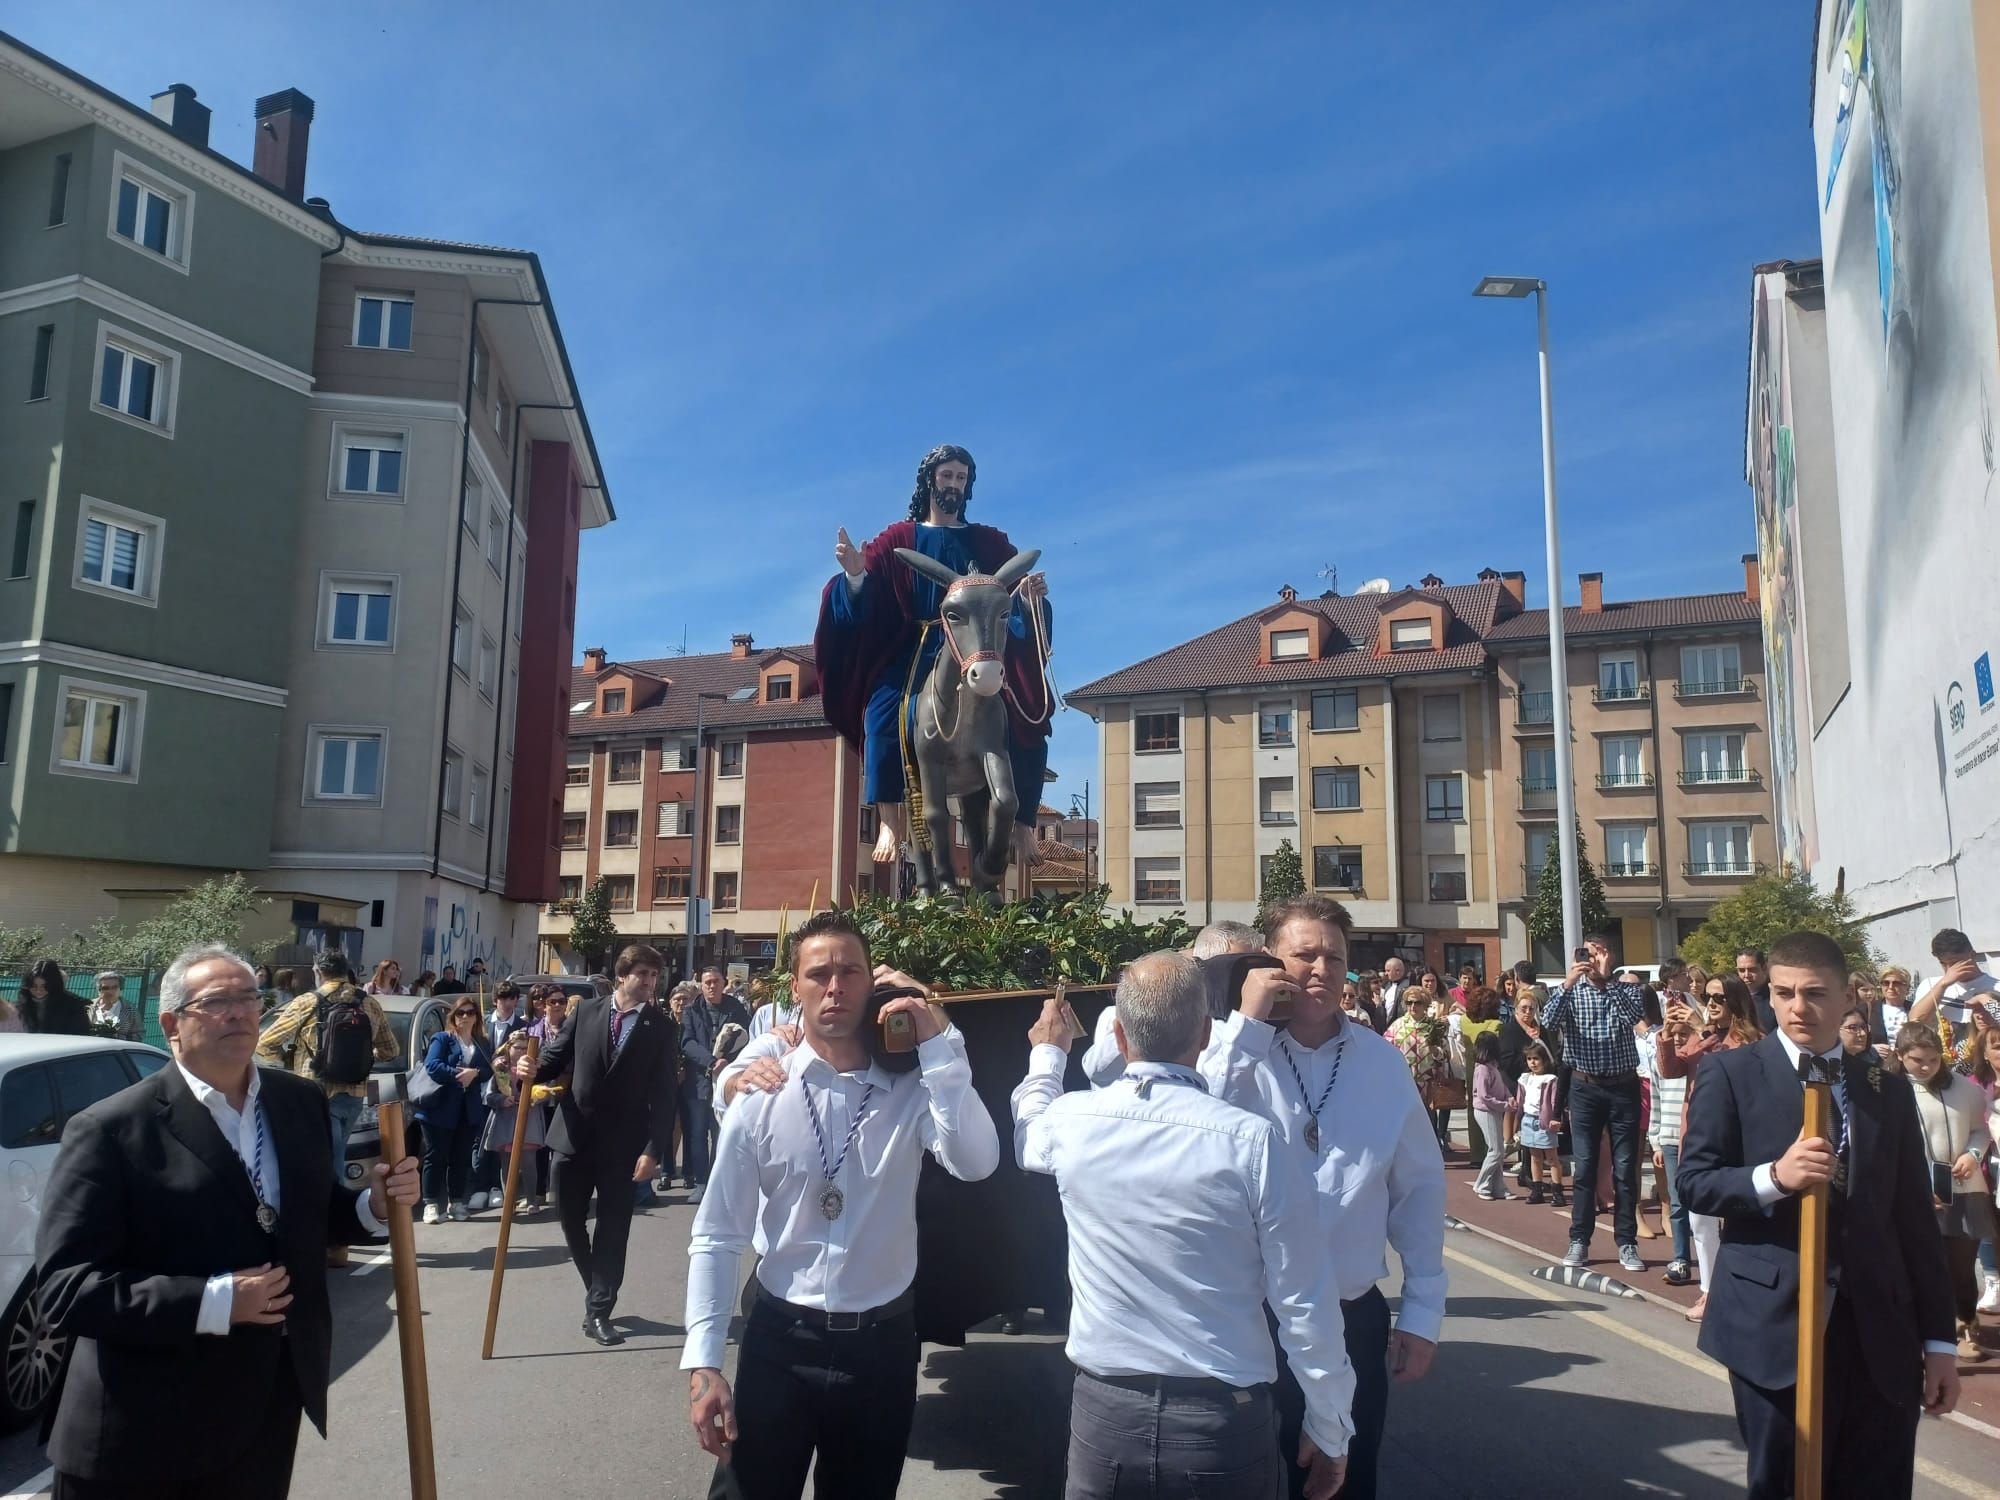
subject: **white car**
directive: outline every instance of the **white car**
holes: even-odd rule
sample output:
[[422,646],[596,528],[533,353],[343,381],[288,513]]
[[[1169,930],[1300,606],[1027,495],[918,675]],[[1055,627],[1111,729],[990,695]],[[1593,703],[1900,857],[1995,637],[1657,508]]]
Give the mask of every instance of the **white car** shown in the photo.
[[95,1037],[0,1032],[0,1167],[8,1189],[0,1198],[0,1302],[4,1302],[4,1349],[0,1351],[0,1430],[24,1426],[37,1419],[52,1392],[66,1352],[66,1341],[54,1335],[44,1321],[35,1270],[35,1247],[43,1187],[54,1164],[64,1127],[74,1114],[156,1072],[170,1062],[168,1053],[147,1045]]

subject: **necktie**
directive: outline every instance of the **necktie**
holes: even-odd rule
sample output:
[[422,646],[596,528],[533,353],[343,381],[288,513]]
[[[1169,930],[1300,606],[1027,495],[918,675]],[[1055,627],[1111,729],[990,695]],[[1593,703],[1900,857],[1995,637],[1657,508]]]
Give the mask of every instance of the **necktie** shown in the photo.
[[1844,1194],[1847,1181],[1846,1147],[1848,1138],[1846,1094],[1844,1068],[1838,1060],[1819,1056],[1801,1056],[1799,1063],[1799,1074],[1802,1084],[1816,1082],[1830,1085],[1834,1103],[1832,1127],[1832,1140],[1836,1161],[1832,1184],[1834,1190]]

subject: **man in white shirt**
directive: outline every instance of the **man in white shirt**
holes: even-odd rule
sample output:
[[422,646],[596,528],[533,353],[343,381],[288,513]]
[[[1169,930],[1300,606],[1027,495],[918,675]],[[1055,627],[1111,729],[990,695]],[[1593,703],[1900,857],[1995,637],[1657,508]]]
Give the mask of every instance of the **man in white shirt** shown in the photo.
[[[872,1062],[867,1027],[873,972],[865,939],[846,914],[827,911],[800,926],[792,943],[792,989],[806,1040],[781,1060],[788,1082],[775,1092],[741,1091],[724,1117],[714,1170],[692,1231],[682,1367],[690,1372],[690,1415],[699,1440],[746,1500],[797,1500],[811,1470],[819,1493],[861,1500],[895,1495],[914,1413],[918,1349],[912,1310],[917,1238],[915,1199],[922,1154],[927,1149],[958,1179],[974,1182],[991,1174],[999,1161],[998,1133],[972,1087],[969,1063],[942,1033],[927,1000],[912,996],[884,1003],[879,1014],[906,1014],[917,1042],[914,1071]],[[756,1296],[739,1348],[736,1397],[721,1368],[741,1255],[755,1233],[766,1251],[755,1272]]]
[[[1114,1037],[1115,1005],[1106,1005],[1096,1019],[1092,1043],[1085,1053],[1081,1064],[1093,1086],[1101,1087],[1114,1081],[1122,1074],[1125,1060]],[[1232,953],[1253,952],[1262,949],[1262,935],[1253,927],[1234,921],[1217,921],[1207,925],[1198,934],[1190,951],[1195,959],[1202,960]]]
[[1940,1016],[1957,1029],[1969,1023],[1971,1005],[1979,997],[1993,994],[1997,981],[1983,969],[1979,955],[1965,932],[1947,928],[1935,934],[1930,948],[1943,972],[1929,983],[1910,1007],[1908,1021],[1935,1025]]
[[[1341,903],[1310,893],[1273,902],[1265,921],[1266,948],[1286,967],[1254,970],[1245,977],[1239,1024],[1230,1040],[1204,1057],[1201,1071],[1219,1097],[1272,1119],[1285,1142],[1314,1173],[1320,1217],[1342,1306],[1347,1352],[1357,1380],[1344,1500],[1373,1500],[1390,1381],[1411,1383],[1427,1373],[1444,1317],[1447,1285],[1443,1262],[1445,1188],[1441,1152],[1428,1114],[1396,1046],[1340,1015],[1351,919]],[[1296,1444],[1304,1409],[1299,1383],[1280,1362],[1281,1450]],[[1375,1284],[1387,1273],[1386,1249],[1394,1248],[1403,1268],[1400,1310],[1392,1333],[1387,1302]],[[1266,1021],[1280,995],[1290,997],[1291,1015],[1282,1034]],[[1304,1471],[1290,1470],[1294,1500],[1303,1495]]]
[[1069,1032],[1059,1005],[1050,999],[1029,1035],[1032,1048],[1027,1076],[1013,1095],[1016,1156],[1023,1169],[1055,1175],[1068,1226],[1070,1277],[1075,1296],[1066,1351],[1075,1366],[1066,1500],[1113,1500],[1121,1475],[1143,1472],[1171,1447],[1174,1469],[1218,1475],[1213,1495],[1270,1500],[1284,1456],[1276,1445],[1275,1360],[1262,1309],[1268,1303],[1305,1395],[1305,1433],[1295,1449],[1309,1500],[1325,1500],[1341,1486],[1354,1385],[1307,1165],[1267,1120],[1211,1097],[1195,1066],[1211,1031],[1206,989],[1195,962],[1177,953],[1157,953],[1128,964],[1117,988],[1114,1039],[1127,1066],[1114,1086],[1064,1095]]

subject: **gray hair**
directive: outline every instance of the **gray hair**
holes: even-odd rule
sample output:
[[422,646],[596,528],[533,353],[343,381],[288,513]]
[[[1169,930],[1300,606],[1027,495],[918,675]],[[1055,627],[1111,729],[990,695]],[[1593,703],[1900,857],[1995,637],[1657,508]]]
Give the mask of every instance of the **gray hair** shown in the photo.
[[1263,936],[1257,929],[1241,922],[1224,920],[1210,923],[1201,930],[1193,943],[1192,956],[1197,959],[1207,959],[1235,951],[1255,951],[1263,948]]
[[1147,954],[1127,965],[1115,991],[1116,1016],[1135,1060],[1178,1062],[1199,1045],[1204,1027],[1210,1018],[1206,989],[1199,967],[1193,959],[1173,951]]
[[1400,969],[1407,970],[1407,966],[1403,958],[1398,955],[1392,955],[1384,964],[1384,972],[1387,973],[1392,965]]
[[112,981],[122,983],[124,977],[120,971],[107,969],[96,974],[95,983],[101,984],[107,981]]
[[187,979],[193,969],[210,961],[225,960],[235,964],[251,975],[254,981],[255,969],[249,959],[226,944],[210,943],[192,946],[181,952],[163,974],[160,982],[159,1007],[160,1012],[177,1012],[189,1003],[190,997],[187,992]]

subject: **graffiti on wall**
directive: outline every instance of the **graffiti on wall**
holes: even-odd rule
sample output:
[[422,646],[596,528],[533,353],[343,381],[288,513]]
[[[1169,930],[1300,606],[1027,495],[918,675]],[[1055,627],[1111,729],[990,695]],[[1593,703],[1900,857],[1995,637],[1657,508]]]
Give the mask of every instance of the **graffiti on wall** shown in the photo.
[[438,898],[426,897],[423,939],[423,967],[441,972],[446,965],[453,966],[461,975],[474,960],[483,961],[489,974],[497,978],[510,976],[514,971],[512,960],[502,949],[502,933],[485,933],[483,914],[455,901],[450,903],[448,919],[441,928],[438,921]]

